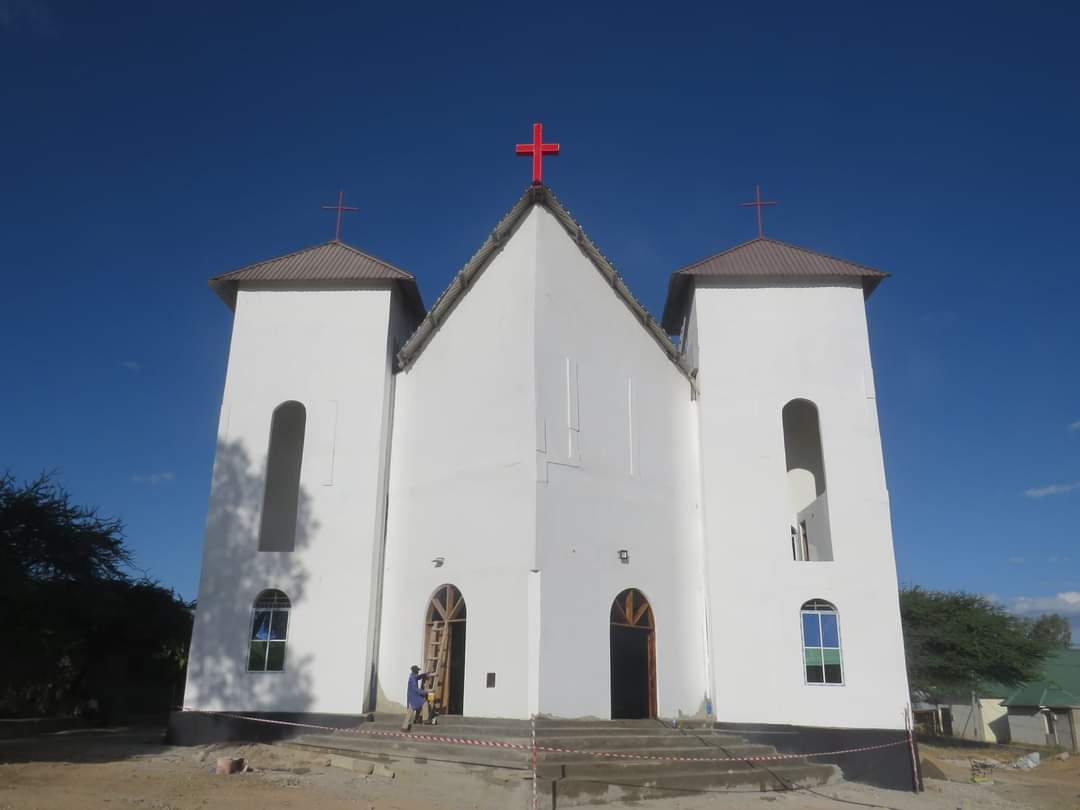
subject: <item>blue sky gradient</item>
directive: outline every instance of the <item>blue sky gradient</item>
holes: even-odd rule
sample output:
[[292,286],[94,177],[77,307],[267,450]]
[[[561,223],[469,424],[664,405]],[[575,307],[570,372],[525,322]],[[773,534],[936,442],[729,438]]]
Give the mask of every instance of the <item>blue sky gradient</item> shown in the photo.
[[24,478],[55,469],[76,499],[123,518],[140,566],[190,599],[196,595],[202,534],[231,317],[205,284],[211,275],[332,238],[334,214],[319,209],[342,189],[360,212],[346,218],[342,238],[415,273],[429,304],[529,183],[529,161],[512,153],[538,119],[564,152],[545,162],[545,178],[654,314],[659,314],[671,270],[754,236],[753,211],[739,208],[758,184],[782,205],[766,210],[766,234],[892,272],[868,304],[900,577],[904,583],[993,594],[1018,611],[1065,611],[1080,635],[1080,246],[1077,241],[1080,105],[1079,6],[1046,3],[768,4],[549,6],[338,4],[49,3],[43,0],[0,0],[0,230],[2,234],[4,396],[0,398],[0,467]]

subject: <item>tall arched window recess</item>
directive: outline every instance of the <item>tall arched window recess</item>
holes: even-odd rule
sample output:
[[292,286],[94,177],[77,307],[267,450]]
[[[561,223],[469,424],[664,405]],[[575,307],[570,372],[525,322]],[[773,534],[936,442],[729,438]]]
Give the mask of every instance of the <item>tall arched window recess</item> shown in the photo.
[[272,415],[267,463],[265,491],[260,526],[259,551],[293,551],[295,546],[300,487],[300,477],[306,425],[306,410],[300,402],[288,401],[278,406]]
[[281,590],[268,589],[261,592],[255,600],[251,628],[247,670],[254,672],[280,672],[284,670],[286,646],[291,602]]
[[844,682],[838,615],[835,605],[823,600],[815,599],[802,604],[801,613],[805,683],[810,684],[836,684],[841,686]]
[[794,399],[787,403],[782,410],[782,418],[787,476],[787,497],[790,525],[792,555],[795,561],[831,561],[833,557],[823,454],[818,410],[815,404],[805,399]]

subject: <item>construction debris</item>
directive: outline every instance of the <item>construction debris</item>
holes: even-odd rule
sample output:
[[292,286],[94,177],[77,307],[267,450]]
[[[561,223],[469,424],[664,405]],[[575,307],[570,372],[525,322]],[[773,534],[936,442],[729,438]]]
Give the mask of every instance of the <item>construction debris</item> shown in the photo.
[[245,767],[245,762],[244,758],[220,757],[216,761],[216,774],[221,775],[228,775],[242,772]]
[[1037,752],[1032,752],[1009,764],[1009,767],[1025,770],[1035,769],[1040,763],[1040,754]]

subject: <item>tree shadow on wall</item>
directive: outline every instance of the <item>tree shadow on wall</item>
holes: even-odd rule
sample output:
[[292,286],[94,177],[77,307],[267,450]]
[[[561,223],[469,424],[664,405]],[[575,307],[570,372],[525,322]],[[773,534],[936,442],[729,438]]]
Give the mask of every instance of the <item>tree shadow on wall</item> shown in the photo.
[[[241,441],[218,442],[206,529],[200,589],[188,669],[188,686],[184,707],[226,710],[304,712],[313,705],[311,656],[300,654],[292,638],[296,616],[303,611],[311,575],[303,561],[319,525],[312,516],[312,499],[304,487],[300,485],[294,551],[284,552],[259,552],[259,523],[265,489],[265,461],[256,467]],[[262,591],[275,588],[286,594],[292,604],[283,672],[248,672],[247,665],[254,601]]]

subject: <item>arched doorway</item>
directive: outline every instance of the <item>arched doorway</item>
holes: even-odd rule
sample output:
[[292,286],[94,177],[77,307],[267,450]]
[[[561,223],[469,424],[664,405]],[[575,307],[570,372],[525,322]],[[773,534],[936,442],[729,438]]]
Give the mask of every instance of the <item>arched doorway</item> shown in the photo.
[[423,670],[437,673],[430,687],[434,692],[436,710],[441,714],[462,714],[465,668],[466,604],[459,590],[453,585],[445,584],[437,588],[430,601],[426,612]]
[[656,686],[655,622],[652,608],[644,594],[632,588],[620,592],[613,602],[610,614],[611,704],[611,719],[653,718],[657,715]]

